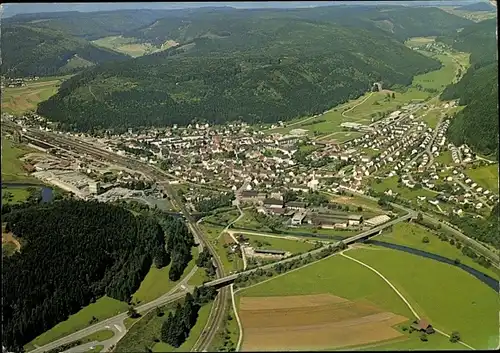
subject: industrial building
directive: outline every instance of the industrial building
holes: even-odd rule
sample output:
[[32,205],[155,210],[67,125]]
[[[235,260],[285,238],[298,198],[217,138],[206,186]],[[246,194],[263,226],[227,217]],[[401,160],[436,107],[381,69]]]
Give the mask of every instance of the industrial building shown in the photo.
[[365,224],[368,226],[373,227],[381,225],[389,221],[390,219],[390,217],[386,215],[378,215],[380,216],[376,216],[365,221]]

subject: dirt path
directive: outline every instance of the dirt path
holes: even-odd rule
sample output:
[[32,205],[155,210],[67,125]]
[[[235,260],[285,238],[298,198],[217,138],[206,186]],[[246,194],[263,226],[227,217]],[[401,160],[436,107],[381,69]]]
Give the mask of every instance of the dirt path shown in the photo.
[[372,96],[374,92],[370,92],[370,93],[364,100],[350,108],[342,112],[342,117],[348,117],[345,114],[350,111],[351,111],[358,106],[362,104],[366,101]]

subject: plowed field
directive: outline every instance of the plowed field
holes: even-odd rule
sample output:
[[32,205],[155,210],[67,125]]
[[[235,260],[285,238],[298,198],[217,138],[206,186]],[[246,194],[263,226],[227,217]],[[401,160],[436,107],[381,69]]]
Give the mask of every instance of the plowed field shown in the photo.
[[328,294],[315,295],[272,297],[242,297],[240,303],[240,315],[243,327],[243,340],[242,351],[281,350],[322,350],[369,344],[404,336],[392,327],[409,319],[405,317],[381,310],[369,303],[355,302]]

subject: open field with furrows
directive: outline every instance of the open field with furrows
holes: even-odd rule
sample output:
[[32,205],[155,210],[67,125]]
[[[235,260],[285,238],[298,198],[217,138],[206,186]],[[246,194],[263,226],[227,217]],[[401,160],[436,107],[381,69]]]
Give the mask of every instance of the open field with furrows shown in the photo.
[[460,332],[462,340],[476,349],[492,349],[498,346],[498,323],[499,301],[498,293],[466,272],[454,266],[399,251],[374,247],[377,250],[367,249],[359,249],[346,254],[371,266],[382,273],[402,294],[406,298],[421,317],[425,317],[436,328],[449,334],[453,331]]
[[[498,278],[498,273],[492,268],[488,269],[475,262],[469,257],[463,254],[455,245],[451,245],[448,241],[443,241],[438,238],[438,236],[428,230],[424,227],[415,223],[409,223],[403,222],[394,225],[391,232],[385,232],[375,238],[378,241],[401,245],[443,256],[452,260],[458,259],[463,264],[471,267],[494,278]],[[429,243],[424,243],[422,240],[425,236],[429,239]]]
[[169,279],[169,274],[171,263],[169,265],[159,269],[153,265],[141,283],[140,287],[132,297],[132,303],[139,304],[148,302],[156,299],[170,290],[185,276],[190,272],[195,265],[195,262],[198,255],[198,249],[194,247],[191,249],[192,259],[188,264],[179,280],[174,282]]
[[248,239],[248,241],[252,247],[260,249],[265,249],[280,250],[289,252],[293,254],[306,252],[314,248],[314,244],[303,240],[294,240],[275,237],[267,236],[260,236],[254,235],[244,234],[244,237]]
[[373,181],[370,186],[377,192],[384,192],[387,190],[392,190],[393,193],[397,193],[403,198],[413,201],[417,202],[417,196],[425,196],[429,199],[433,199],[439,194],[436,192],[430,191],[426,189],[411,189],[405,186],[398,187],[398,176],[392,176],[394,177],[386,178],[382,179],[380,183]]
[[[449,342],[447,338],[437,334],[429,335],[427,343],[420,341],[418,332],[410,334],[402,329],[409,326],[414,317],[410,310],[394,291],[380,277],[370,270],[352,260],[336,255],[306,267],[242,290],[237,293],[237,302],[246,297],[258,297],[324,294],[329,293],[349,300],[353,302],[370,305],[410,319],[409,321],[392,327],[398,331],[405,334],[392,340],[355,347],[349,347],[349,349],[372,349],[382,350],[400,347],[404,350],[463,349],[463,346]],[[363,250],[350,250],[346,253],[352,256],[361,251],[369,253],[374,258],[384,257],[387,251],[381,248],[362,245],[357,245]],[[407,273],[404,264],[393,265],[393,272],[399,271],[401,277]],[[436,295],[435,287],[440,289],[439,285],[425,287],[429,295]],[[455,294],[444,295],[440,300],[448,300],[458,292],[453,288]],[[427,270],[423,280],[429,277],[432,271]],[[417,312],[426,318],[427,313],[420,312],[417,307]],[[412,275],[407,275],[408,280],[412,281]],[[243,336],[243,344],[245,344],[245,330]],[[413,268],[416,264],[411,264],[409,268]],[[457,282],[454,287],[461,286]],[[380,271],[391,280],[382,270]],[[433,264],[436,261],[430,260]]]
[[2,89],[1,106],[3,112],[15,115],[20,115],[28,111],[36,110],[37,104],[42,101],[46,100],[53,95],[57,93],[60,84],[71,76],[64,76],[60,77],[54,77],[49,80],[27,82],[25,87],[15,87],[11,88],[7,87]]
[[475,169],[470,168],[465,170],[465,174],[470,178],[476,183],[482,187],[491,191],[498,194],[499,188],[499,164],[492,164],[487,166],[478,167]]
[[406,322],[408,318],[384,311],[370,304],[358,303],[328,294],[316,295],[267,297],[243,297],[240,301],[240,316],[244,332],[243,351],[269,350],[316,350],[341,348],[400,338],[404,335],[396,330],[392,326]]
[[3,182],[24,182],[37,183],[37,179],[28,176],[28,174],[23,167],[24,163],[19,159],[27,153],[34,151],[32,149],[24,145],[16,143],[2,135],[1,141],[2,145],[2,150],[1,155],[2,159],[2,172],[1,174]]
[[99,321],[103,320],[126,311],[128,307],[127,303],[105,296],[100,298],[93,303],[85,307],[75,314],[71,315],[67,320],[58,324],[51,329],[43,333],[31,342],[24,346],[25,350],[30,350],[34,348],[34,345],[42,346],[60,338],[80,330],[88,326],[94,316]]
[[170,40],[166,41],[161,47],[156,47],[149,43],[139,43],[137,39],[133,38],[125,38],[121,36],[109,36],[92,41],[95,45],[117,51],[133,57],[137,57],[145,55],[150,54],[167,49],[178,44],[174,41]]

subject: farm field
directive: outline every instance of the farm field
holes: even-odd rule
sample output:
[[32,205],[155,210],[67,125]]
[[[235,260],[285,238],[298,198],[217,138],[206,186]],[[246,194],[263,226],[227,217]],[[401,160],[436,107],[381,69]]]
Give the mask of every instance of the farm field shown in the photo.
[[58,324],[51,329],[45,332],[29,343],[25,347],[26,351],[33,349],[35,345],[42,346],[60,338],[85,328],[94,317],[101,321],[108,318],[126,311],[128,307],[127,303],[119,301],[109,297],[105,296],[100,298],[93,303],[82,309],[78,312],[72,315],[65,321]]
[[109,36],[92,41],[92,43],[98,46],[106,48],[123,53],[132,57],[138,57],[143,55],[152,53],[161,49],[155,47],[150,44],[142,43],[137,43],[137,40],[134,38],[125,38],[121,36]]
[[242,297],[239,304],[240,317],[244,331],[243,351],[268,350],[317,350],[338,348],[387,340],[402,337],[403,334],[391,327],[407,321],[406,317],[389,312],[385,312],[374,306],[366,303],[358,303],[328,294],[314,295],[261,297]]
[[479,167],[475,169],[470,168],[465,170],[465,174],[471,178],[475,182],[482,187],[489,190],[495,192],[493,193],[498,193],[499,189],[498,182],[499,184],[499,173],[498,168],[499,168],[498,164],[493,164],[491,165]]
[[191,261],[188,264],[179,280],[174,282],[170,280],[168,275],[171,264],[160,269],[157,268],[153,265],[148,273],[141,283],[140,287],[132,297],[132,303],[139,304],[148,302],[156,299],[170,290],[186,275],[190,272],[195,265],[195,262],[198,255],[198,249],[194,246],[191,251],[192,257]]
[[425,89],[435,89],[441,91],[454,80],[456,73],[458,69],[458,64],[454,61],[459,59],[455,57],[455,54],[449,54],[447,55],[439,54],[434,57],[443,63],[443,67],[438,70],[432,71],[428,73],[420,75],[414,77],[412,84],[413,86],[417,85],[421,85]]
[[15,87],[11,88],[7,87],[2,89],[1,106],[3,112],[15,115],[20,115],[28,111],[36,109],[38,103],[47,99],[56,93],[61,83],[71,76],[62,76],[60,77],[53,77],[47,80],[43,80],[27,82],[25,87]]
[[374,247],[374,249],[361,249],[348,252],[349,256],[366,263],[382,273],[402,294],[419,314],[427,319],[436,328],[449,334],[453,331],[459,331],[463,341],[477,349],[492,349],[498,345],[498,312],[499,308],[498,293],[469,274],[453,266],[399,251]]
[[[462,252],[453,245],[446,241],[442,241],[435,235],[418,224],[402,222],[393,226],[393,231],[391,232],[383,233],[375,238],[378,241],[401,245],[432,253],[446,257],[452,260],[458,259],[463,264],[469,266],[494,278],[498,278],[498,274],[492,269],[488,269],[475,262],[469,257],[462,254]],[[429,239],[429,243],[423,243],[422,240],[426,235]]]
[[314,244],[300,240],[295,240],[276,237],[268,236],[260,236],[256,235],[244,234],[245,237],[249,239],[250,245],[255,248],[264,249],[281,250],[289,252],[293,254],[306,252],[314,248]]

